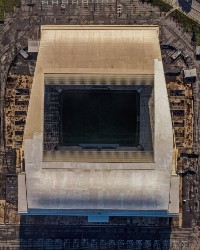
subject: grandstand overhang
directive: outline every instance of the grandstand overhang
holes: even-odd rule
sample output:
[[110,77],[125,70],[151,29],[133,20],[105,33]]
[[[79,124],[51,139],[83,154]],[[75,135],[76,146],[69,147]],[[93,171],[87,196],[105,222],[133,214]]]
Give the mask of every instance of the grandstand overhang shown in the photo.
[[[159,30],[157,26],[42,26],[41,38],[27,118],[24,138],[25,172],[20,175],[19,182],[19,213],[40,214],[56,214],[92,216],[101,212],[102,216],[123,215],[132,216],[176,216],[179,211],[179,177],[172,174],[173,158],[173,133],[168,99],[159,43]],[[83,157],[76,161],[77,154],[73,158],[66,156],[66,151],[51,151],[45,152],[43,147],[44,129],[44,106],[45,84],[59,85],[80,84],[95,84],[100,85],[134,85],[151,86],[153,91],[151,97],[153,101],[149,106],[150,113],[153,148],[152,152],[133,152],[134,156],[129,157],[126,153],[117,161],[102,160],[102,154],[93,161],[87,160],[91,152],[87,151],[88,156]],[[110,152],[117,154],[122,153]]]

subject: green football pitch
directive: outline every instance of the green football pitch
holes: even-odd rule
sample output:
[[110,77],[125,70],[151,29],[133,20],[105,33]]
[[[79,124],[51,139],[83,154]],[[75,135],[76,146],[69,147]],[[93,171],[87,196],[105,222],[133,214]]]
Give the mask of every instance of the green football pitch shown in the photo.
[[120,146],[134,146],[138,145],[139,133],[139,124],[138,120],[139,112],[139,95],[136,91],[102,90],[66,90],[61,92],[60,97],[60,114],[61,118],[60,125],[60,144],[63,146],[77,146],[80,144],[117,144]]

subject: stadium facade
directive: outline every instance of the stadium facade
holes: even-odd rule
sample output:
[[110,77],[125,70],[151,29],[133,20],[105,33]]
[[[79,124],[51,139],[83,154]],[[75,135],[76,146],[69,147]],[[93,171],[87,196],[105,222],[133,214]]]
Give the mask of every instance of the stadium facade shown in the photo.
[[[176,216],[179,212],[179,178],[176,174],[176,164],[175,159],[176,151],[173,138],[173,132],[168,98],[159,42],[159,26],[42,26],[40,43],[26,123],[24,141],[25,171],[19,174],[18,181],[18,210],[20,214],[38,215],[42,214],[49,215],[88,216],[90,221],[97,220],[106,220],[111,216]],[[67,147],[59,145],[60,122],[59,111],[59,93],[70,90],[77,91],[93,90],[95,89],[119,91],[123,90],[138,91],[140,98],[139,136],[138,146],[103,145],[85,144]]]

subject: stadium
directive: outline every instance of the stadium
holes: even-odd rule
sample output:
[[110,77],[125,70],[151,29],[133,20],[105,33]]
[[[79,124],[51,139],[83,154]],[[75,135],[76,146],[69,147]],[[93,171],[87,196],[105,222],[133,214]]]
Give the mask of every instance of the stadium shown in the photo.
[[89,221],[108,221],[110,216],[177,216],[179,212],[179,178],[176,174],[175,159],[175,150],[170,112],[159,43],[159,30],[157,26],[41,26],[41,38],[26,124],[24,139],[25,171],[19,174],[18,183],[19,194],[18,207],[19,214],[43,214],[77,216],[88,216]]
[[[71,84],[53,84],[47,83],[45,86],[44,109],[44,155],[52,158],[58,151],[66,152],[65,155],[69,157],[71,151],[71,158],[74,151],[79,152],[79,158],[77,154],[73,161],[81,160],[84,153],[93,151],[93,158],[88,157],[87,161],[104,161],[113,162],[113,157],[101,158],[105,155],[112,151],[115,157],[115,161],[121,161],[119,156],[128,152],[131,158],[125,158],[124,161],[131,162],[135,161],[138,153],[142,154],[153,158],[152,151],[153,151],[152,144],[151,125],[148,105],[152,98],[152,86],[130,85],[125,86],[117,85],[109,85],[109,83],[101,85],[78,85],[74,86]],[[140,111],[142,119],[140,123]],[[142,157],[138,160],[142,161]]]

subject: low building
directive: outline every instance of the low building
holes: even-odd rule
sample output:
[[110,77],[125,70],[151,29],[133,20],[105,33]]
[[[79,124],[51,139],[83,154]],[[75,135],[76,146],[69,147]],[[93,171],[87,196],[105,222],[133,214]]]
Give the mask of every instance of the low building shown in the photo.
[[37,40],[28,40],[28,53],[38,53],[39,47],[39,41]]
[[181,55],[181,51],[176,50],[178,51],[174,52],[171,56],[171,59],[174,61],[175,60]]
[[184,73],[184,80],[189,80],[193,81],[196,80],[197,75],[196,68],[191,68],[193,69],[185,69],[183,73]]
[[196,46],[196,59],[199,60],[200,60],[200,46]]
[[24,59],[27,59],[29,55],[25,50],[21,49],[19,52]]

